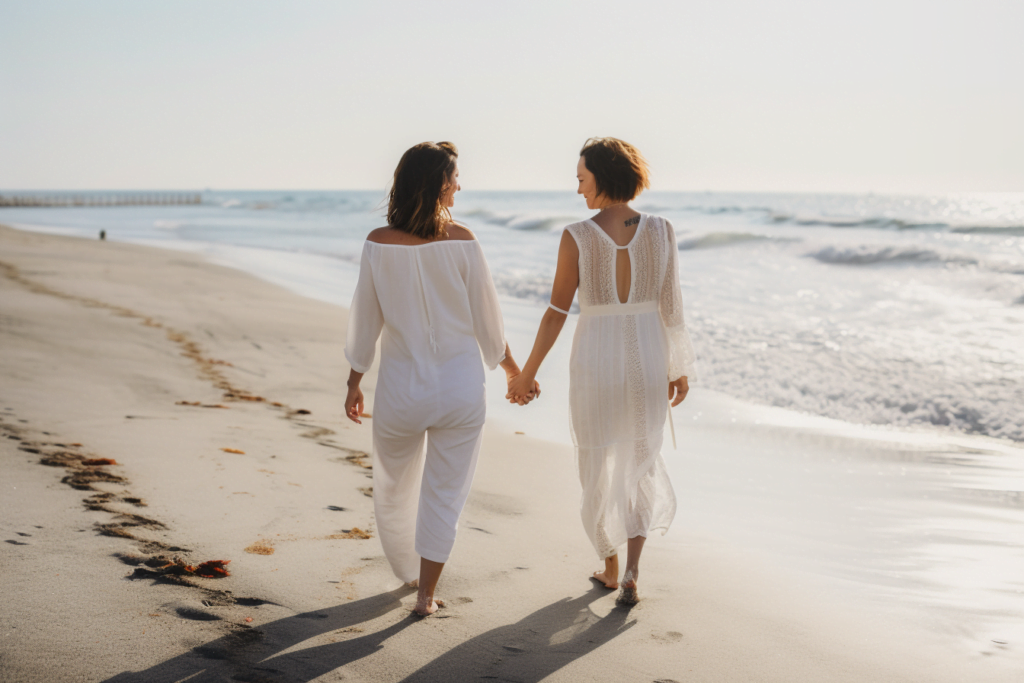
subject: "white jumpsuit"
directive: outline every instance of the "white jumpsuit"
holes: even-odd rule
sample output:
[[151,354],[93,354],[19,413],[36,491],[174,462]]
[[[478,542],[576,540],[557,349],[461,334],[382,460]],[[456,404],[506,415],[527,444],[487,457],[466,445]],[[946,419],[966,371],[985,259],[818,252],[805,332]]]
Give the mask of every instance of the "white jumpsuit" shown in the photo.
[[346,357],[354,371],[365,373],[373,363],[377,339],[383,331],[380,363],[373,407],[373,493],[377,530],[385,553],[396,576],[407,583],[419,576],[419,557],[446,563],[454,544],[459,517],[468,496],[480,448],[485,413],[484,362],[493,370],[504,358],[505,340],[497,294],[481,248],[477,240],[449,240],[416,245],[387,245],[367,241],[364,245],[358,282],[349,315]]
[[[593,221],[578,222],[566,228],[578,245],[580,314],[570,360],[570,420],[576,451],[578,471],[583,490],[581,515],[586,531],[600,558],[612,556],[629,537],[647,536],[651,530],[667,531],[676,511],[676,500],[661,452],[667,407],[667,382],[685,376],[694,379],[694,355],[683,317],[682,297],[677,268],[677,245],[671,225],[663,218],[643,214],[630,244],[620,247]],[[616,259],[623,250],[631,264],[631,284],[626,304],[619,301],[616,283]]]

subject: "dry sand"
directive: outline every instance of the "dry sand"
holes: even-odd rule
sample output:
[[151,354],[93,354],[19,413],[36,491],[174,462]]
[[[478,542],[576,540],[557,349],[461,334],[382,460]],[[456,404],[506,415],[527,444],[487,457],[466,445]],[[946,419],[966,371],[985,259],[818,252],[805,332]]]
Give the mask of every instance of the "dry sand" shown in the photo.
[[[428,620],[409,615],[415,595],[392,576],[375,536],[369,463],[370,427],[343,422],[345,312],[187,254],[129,245],[26,233],[0,227],[0,528],[0,678],[4,681],[476,681],[880,681],[1013,680],[1004,664],[963,656],[915,625],[841,600],[810,578],[779,570],[694,528],[682,550],[649,542],[641,575],[641,604],[631,610],[614,606],[614,594],[586,580],[596,563],[578,520],[578,491],[570,449],[489,425],[472,495],[462,519],[458,542],[438,589],[449,606]],[[194,566],[209,560],[230,560],[226,579],[156,573],[174,557]],[[96,458],[112,458],[117,465],[85,465]],[[373,375],[365,388],[372,403]]]

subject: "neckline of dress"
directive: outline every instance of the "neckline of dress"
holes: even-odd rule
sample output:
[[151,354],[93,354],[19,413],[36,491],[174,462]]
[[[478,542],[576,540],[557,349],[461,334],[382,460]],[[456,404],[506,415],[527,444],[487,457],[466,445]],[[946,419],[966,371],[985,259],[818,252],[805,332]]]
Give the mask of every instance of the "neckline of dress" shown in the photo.
[[428,246],[432,246],[440,244],[459,243],[465,242],[470,243],[477,242],[477,239],[459,240],[452,239],[446,240],[438,240],[416,244],[392,244],[376,242],[366,239],[365,243],[383,247],[415,248]]
[[648,215],[642,212],[638,212],[640,215],[640,221],[634,234],[627,244],[620,246],[614,240],[601,226],[591,219],[586,219],[586,221],[592,224],[597,230],[601,234],[611,242],[615,249],[629,249],[635,241],[645,226],[646,226]]

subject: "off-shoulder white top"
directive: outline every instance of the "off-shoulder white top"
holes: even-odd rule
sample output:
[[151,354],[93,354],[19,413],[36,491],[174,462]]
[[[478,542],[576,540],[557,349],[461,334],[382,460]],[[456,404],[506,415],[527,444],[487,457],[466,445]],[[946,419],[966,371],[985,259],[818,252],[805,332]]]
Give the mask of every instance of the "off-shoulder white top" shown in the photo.
[[493,369],[504,359],[506,344],[497,293],[480,244],[475,240],[446,240],[416,245],[396,245],[364,242],[359,277],[350,311],[345,355],[354,371],[366,373],[373,363],[377,338],[381,337],[381,360],[378,383],[406,393],[409,400],[435,393],[440,372],[463,372],[467,364],[480,368],[481,357],[488,368]]

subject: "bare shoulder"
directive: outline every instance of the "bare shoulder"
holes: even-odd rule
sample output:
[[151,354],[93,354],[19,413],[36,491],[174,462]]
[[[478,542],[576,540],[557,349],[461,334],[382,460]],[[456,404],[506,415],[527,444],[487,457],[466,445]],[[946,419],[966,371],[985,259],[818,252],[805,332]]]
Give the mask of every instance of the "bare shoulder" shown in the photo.
[[466,227],[454,222],[447,224],[446,228],[449,240],[467,241],[476,240],[476,237],[474,233]]
[[391,243],[394,239],[394,234],[395,230],[389,226],[385,226],[373,230],[367,235],[366,240],[372,242],[386,244]]
[[371,242],[388,245],[398,245],[413,246],[425,243],[428,241],[391,226],[385,226],[374,230],[369,233],[366,239]]

